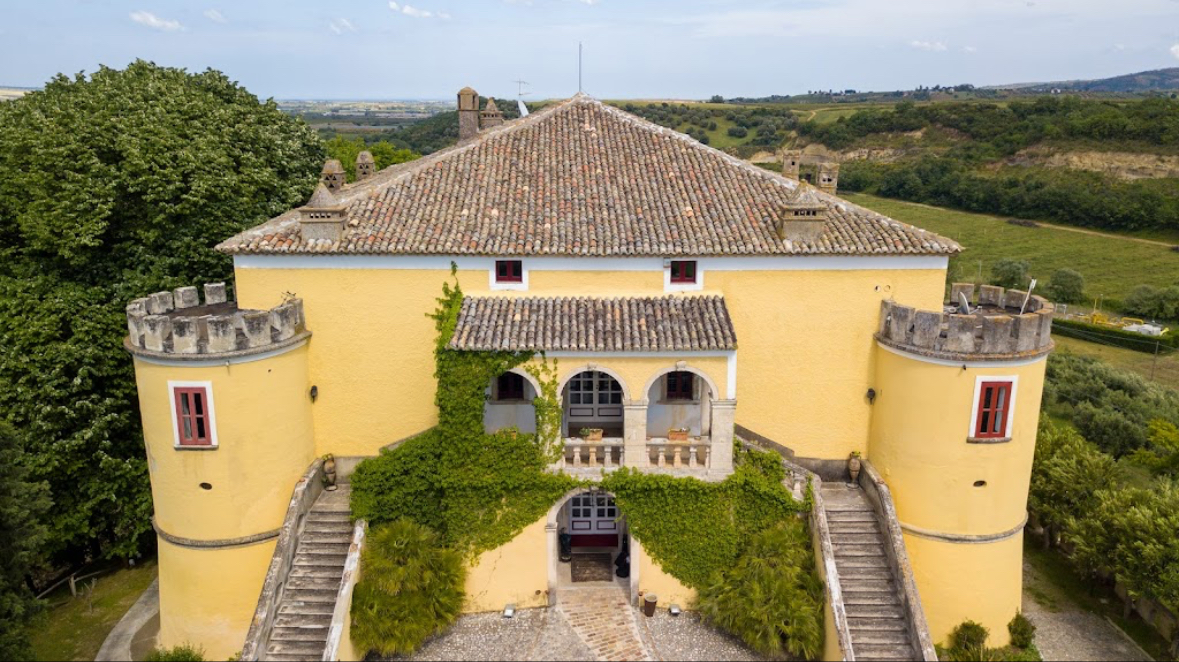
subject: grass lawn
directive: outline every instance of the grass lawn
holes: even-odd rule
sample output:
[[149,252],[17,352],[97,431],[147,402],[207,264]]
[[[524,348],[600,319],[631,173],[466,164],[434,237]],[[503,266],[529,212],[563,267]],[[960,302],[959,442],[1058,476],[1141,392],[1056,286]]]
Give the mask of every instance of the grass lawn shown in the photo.
[[1098,358],[1118,368],[1132,371],[1148,379],[1152,378],[1160,384],[1175,389],[1179,389],[1179,354],[1158,357],[1156,362],[1154,355],[1118,347],[1114,347],[1088,342],[1083,340],[1053,335],[1057,346],[1057,353],[1067,353]]
[[150,559],[129,570],[122,569],[112,573],[99,576],[93,592],[93,609],[88,609],[88,602],[79,584],[79,597],[71,597],[67,586],[63,586],[46,598],[50,606],[30,624],[30,639],[36,660],[94,660],[105,638],[125,613],[157,576],[156,560]]
[[1168,642],[1151,627],[1136,616],[1126,619],[1122,617],[1122,601],[1104,587],[1095,587],[1088,581],[1078,576],[1062,555],[1055,551],[1045,551],[1029,535],[1025,538],[1024,557],[1035,571],[1025,579],[1025,589],[1037,603],[1049,611],[1058,612],[1071,606],[1105,617],[1126,633],[1142,648],[1156,660],[1172,660],[1167,652]]
[[1175,284],[1179,270],[1179,254],[1164,246],[1149,244],[1114,235],[1093,235],[1046,227],[1030,228],[1008,224],[1005,219],[855,193],[840,194],[848,200],[903,222],[912,224],[958,241],[966,249],[955,261],[960,271],[958,277],[965,280],[977,280],[980,260],[984,279],[988,278],[992,263],[1005,258],[1025,259],[1031,264],[1031,275],[1045,284],[1055,270],[1067,267],[1079,271],[1085,278],[1087,294],[1122,299],[1135,285],[1146,284],[1162,287]]

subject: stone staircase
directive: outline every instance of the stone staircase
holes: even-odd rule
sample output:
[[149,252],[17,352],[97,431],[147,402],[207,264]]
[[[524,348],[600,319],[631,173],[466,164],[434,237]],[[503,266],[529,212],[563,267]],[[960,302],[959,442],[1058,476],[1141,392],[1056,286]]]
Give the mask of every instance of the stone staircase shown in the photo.
[[920,660],[919,649],[914,647],[912,629],[898,592],[898,581],[885,550],[886,541],[875,511],[861,489],[850,484],[832,482],[822,484],[822,495],[830,531],[836,564],[851,635],[855,660]]
[[295,553],[294,564],[288,576],[263,659],[291,661],[318,661],[323,659],[329,631],[353,530],[349,506],[350,486],[342,483],[336,491],[323,491],[307,514]]

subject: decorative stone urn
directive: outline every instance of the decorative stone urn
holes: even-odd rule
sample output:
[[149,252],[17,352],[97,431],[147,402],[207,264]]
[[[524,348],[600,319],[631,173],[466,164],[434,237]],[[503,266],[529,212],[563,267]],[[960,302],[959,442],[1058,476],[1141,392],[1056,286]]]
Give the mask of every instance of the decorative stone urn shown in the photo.
[[329,453],[323,456],[323,471],[324,469],[323,482],[327,491],[334,491],[338,488],[336,484],[337,478],[336,463],[333,455]]
[[858,451],[854,451],[849,455],[848,464],[848,469],[852,483],[857,483],[862,466],[861,457],[861,453]]

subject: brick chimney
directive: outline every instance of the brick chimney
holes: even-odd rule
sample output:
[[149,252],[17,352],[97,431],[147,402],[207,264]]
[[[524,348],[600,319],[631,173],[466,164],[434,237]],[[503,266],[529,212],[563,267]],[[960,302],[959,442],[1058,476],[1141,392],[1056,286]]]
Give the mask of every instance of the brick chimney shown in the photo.
[[837,187],[839,168],[839,163],[833,162],[821,162],[818,167],[817,187],[822,191],[833,195],[837,192]]
[[798,187],[791,201],[780,210],[775,229],[779,238],[796,243],[816,243],[826,225],[828,213],[828,207],[816,194],[813,188],[805,182],[799,182]]
[[323,240],[334,242],[340,239],[346,214],[346,206],[340,204],[332,194],[327,185],[321,182],[306,205],[299,209],[299,220],[301,233],[304,239],[309,241],[318,240]]
[[374,157],[368,150],[359,152],[356,162],[356,180],[359,182],[375,174],[376,170]]
[[346,184],[346,173],[338,159],[329,159],[325,164],[321,172],[321,183],[330,191],[339,191]]
[[503,112],[499,111],[494,99],[489,97],[487,104],[481,114],[480,129],[486,129],[504,124]]
[[459,136],[460,141],[467,140],[474,137],[478,134],[480,121],[479,104],[479,96],[477,92],[468,86],[458,92]]

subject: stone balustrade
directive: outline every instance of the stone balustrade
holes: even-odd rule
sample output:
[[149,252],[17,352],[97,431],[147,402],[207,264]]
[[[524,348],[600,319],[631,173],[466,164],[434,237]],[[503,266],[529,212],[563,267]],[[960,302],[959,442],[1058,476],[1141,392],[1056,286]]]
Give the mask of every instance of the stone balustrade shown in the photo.
[[565,442],[565,467],[570,468],[616,468],[623,465],[623,454],[624,444],[622,439],[604,439],[600,441],[589,441],[579,438],[568,438]]
[[126,308],[128,330],[127,347],[133,352],[148,355],[171,355],[177,358],[190,358],[260,352],[286,345],[306,333],[301,299],[292,299],[269,310],[239,310],[235,303],[228,300],[224,282],[204,285],[204,300],[202,304],[196,287],[183,287],[133,300]]
[[653,439],[648,441],[647,446],[650,466],[657,468],[692,469],[707,469],[710,465],[711,441],[705,438],[682,442],[672,442],[665,439]]
[[[884,345],[930,357],[953,360],[1026,358],[1044,354],[1052,349],[1051,330],[1054,306],[1044,298],[1021,291],[986,285],[980,286],[976,300],[974,284],[954,283],[951,290],[951,300],[944,311],[924,311],[890,301],[882,301],[880,322],[876,337]],[[970,314],[955,312],[963,296],[971,307]]]

